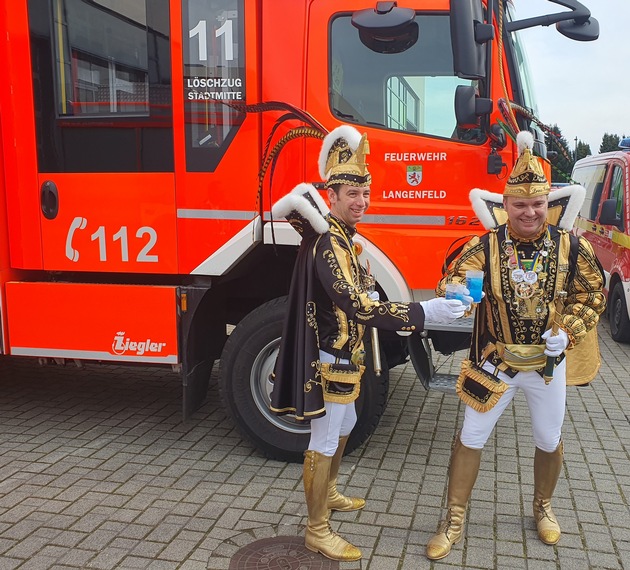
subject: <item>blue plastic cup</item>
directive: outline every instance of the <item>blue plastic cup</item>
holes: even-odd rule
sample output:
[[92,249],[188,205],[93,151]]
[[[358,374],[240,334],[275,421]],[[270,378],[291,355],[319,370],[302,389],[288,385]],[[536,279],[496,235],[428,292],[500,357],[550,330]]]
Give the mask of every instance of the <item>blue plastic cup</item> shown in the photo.
[[473,300],[473,302],[477,303],[481,302],[482,297],[483,283],[484,272],[480,270],[468,270],[466,273],[466,285]]
[[463,302],[464,292],[464,288],[463,284],[455,283],[446,283],[445,299],[457,299]]

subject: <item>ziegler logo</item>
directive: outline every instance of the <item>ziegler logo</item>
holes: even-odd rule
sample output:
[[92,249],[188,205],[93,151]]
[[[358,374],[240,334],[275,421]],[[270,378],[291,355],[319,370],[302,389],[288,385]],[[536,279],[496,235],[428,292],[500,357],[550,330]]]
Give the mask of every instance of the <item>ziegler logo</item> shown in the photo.
[[112,346],[112,352],[117,355],[122,355],[128,352],[141,356],[147,353],[161,353],[167,343],[163,342],[153,342],[150,338],[142,341],[132,341],[129,337],[125,338],[125,331],[120,331],[115,334]]

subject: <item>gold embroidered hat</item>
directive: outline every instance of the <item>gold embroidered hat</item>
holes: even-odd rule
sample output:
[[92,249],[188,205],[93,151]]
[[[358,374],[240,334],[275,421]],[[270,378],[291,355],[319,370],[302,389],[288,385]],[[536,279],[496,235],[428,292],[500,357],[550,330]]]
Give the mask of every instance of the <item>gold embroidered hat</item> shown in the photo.
[[516,140],[519,153],[519,157],[514,167],[503,192],[503,196],[526,198],[547,195],[549,194],[550,185],[543,171],[542,166],[539,161],[532,153],[534,141],[533,135],[528,131],[522,131],[518,133]]
[[329,133],[324,139],[318,161],[320,175],[325,182],[326,189],[334,184],[345,184],[357,187],[369,186],[371,182],[371,177],[364,158],[369,154],[369,145],[366,134],[361,135],[354,127],[347,125],[342,125]]

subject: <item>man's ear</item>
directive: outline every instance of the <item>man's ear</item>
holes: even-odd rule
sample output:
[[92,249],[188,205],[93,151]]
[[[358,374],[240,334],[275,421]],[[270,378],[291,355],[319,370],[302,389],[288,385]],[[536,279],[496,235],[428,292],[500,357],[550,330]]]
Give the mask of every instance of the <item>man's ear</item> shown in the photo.
[[331,205],[335,202],[337,197],[335,192],[332,188],[328,188],[327,190],[328,196],[328,200]]

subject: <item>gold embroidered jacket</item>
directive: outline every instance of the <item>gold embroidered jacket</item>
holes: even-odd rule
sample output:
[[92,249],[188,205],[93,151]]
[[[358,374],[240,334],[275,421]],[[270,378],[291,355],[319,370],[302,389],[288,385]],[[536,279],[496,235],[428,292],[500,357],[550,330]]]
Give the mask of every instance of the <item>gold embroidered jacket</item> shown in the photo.
[[351,239],[357,231],[330,215],[330,232],[321,237],[315,247],[314,256],[318,284],[315,289],[315,302],[318,308],[316,318],[321,350],[326,351],[330,348],[351,353],[361,350],[365,326],[371,326],[382,329],[407,331],[422,330],[424,322],[424,314],[418,303],[409,303],[374,300],[370,299],[366,285],[366,271],[360,264]]
[[501,349],[511,345],[531,346],[540,353],[544,348],[543,333],[551,327],[556,316],[555,301],[557,293],[562,290],[568,292],[563,313],[558,316],[558,323],[569,336],[569,350],[578,345],[597,324],[600,314],[604,311],[606,303],[602,289],[604,282],[603,271],[588,241],[571,235],[566,231],[550,225],[534,240],[522,240],[510,235],[506,224],[478,237],[473,237],[454,261],[437,287],[437,294],[444,296],[446,283],[451,282],[465,283],[466,270],[473,269],[484,271],[484,297],[481,308],[482,322],[476,322],[471,355],[476,354],[479,361],[488,360],[510,375],[517,372],[505,364]]
[[[328,216],[330,230],[324,234],[302,238],[289,295],[289,313],[285,322],[280,350],[273,377],[274,385],[271,396],[271,410],[278,414],[293,413],[299,419],[312,419],[325,415],[324,401],[352,403],[359,395],[361,378],[364,368],[362,364],[363,340],[366,325],[381,329],[407,331],[422,330],[424,323],[424,312],[419,303],[409,303],[374,300],[369,298],[367,273],[360,264],[352,239],[356,231],[334,217]],[[350,364],[322,364],[319,358],[320,349],[339,359],[351,360]]]

